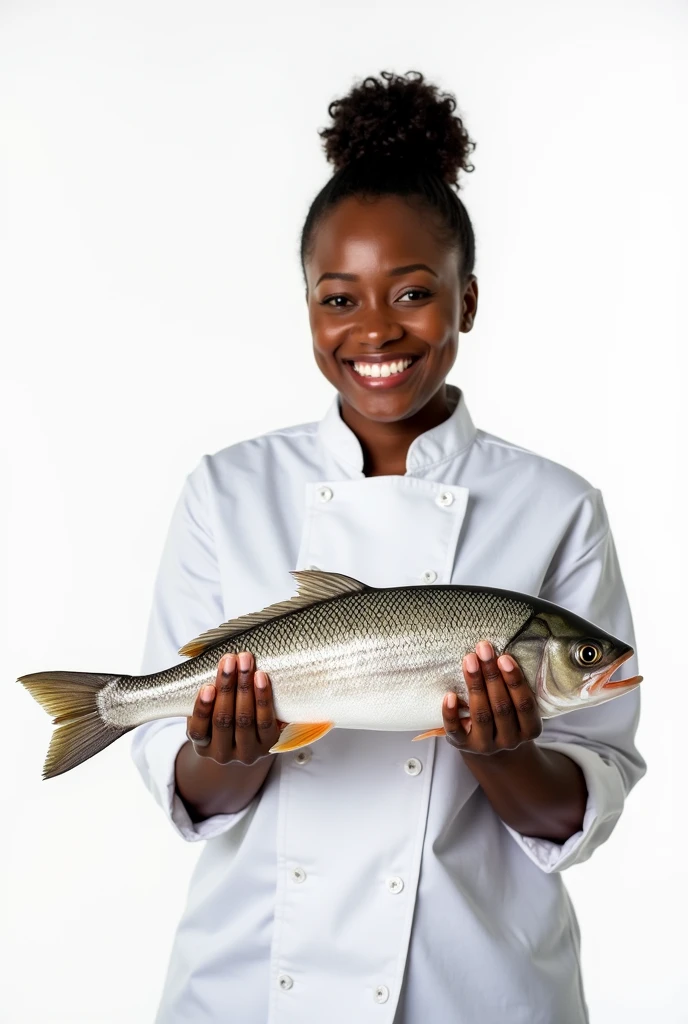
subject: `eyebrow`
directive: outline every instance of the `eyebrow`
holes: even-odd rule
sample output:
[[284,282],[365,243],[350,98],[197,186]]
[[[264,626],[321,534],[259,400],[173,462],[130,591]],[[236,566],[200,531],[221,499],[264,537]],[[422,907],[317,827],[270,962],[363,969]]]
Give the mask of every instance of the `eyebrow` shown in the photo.
[[[426,270],[438,278],[437,273],[425,263],[415,263],[409,265],[393,268],[388,272],[388,276],[396,276],[416,270]],[[358,281],[359,277],[353,274],[341,272],[327,272],[322,274],[316,283],[315,288],[323,279],[337,279],[351,281]]]

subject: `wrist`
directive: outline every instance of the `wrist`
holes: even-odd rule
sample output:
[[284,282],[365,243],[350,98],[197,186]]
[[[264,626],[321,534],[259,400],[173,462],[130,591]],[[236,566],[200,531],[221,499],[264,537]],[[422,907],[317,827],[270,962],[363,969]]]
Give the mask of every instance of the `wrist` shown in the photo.
[[544,753],[534,740],[525,740],[515,748],[496,751],[489,754],[484,754],[462,749],[461,753],[469,767],[474,765],[497,774],[512,771],[516,768],[527,767],[542,763]]

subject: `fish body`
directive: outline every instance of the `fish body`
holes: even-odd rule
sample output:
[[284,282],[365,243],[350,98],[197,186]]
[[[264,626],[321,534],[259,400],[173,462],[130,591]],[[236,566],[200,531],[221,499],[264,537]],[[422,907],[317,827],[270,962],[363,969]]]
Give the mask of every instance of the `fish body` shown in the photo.
[[442,699],[452,689],[462,703],[469,703],[461,660],[482,640],[490,640],[497,655],[508,652],[516,659],[536,697],[543,719],[598,703],[636,688],[642,677],[610,684],[610,675],[634,653],[630,646],[577,615],[539,598],[488,587],[449,585],[373,588],[347,576],[315,569],[292,572],[300,587],[297,596],[213,628],[180,649],[190,660],[149,675],[119,676],[64,672],[36,673],[19,678],[48,711],[59,715],[43,777],[62,773],[142,723],[166,717],[190,716],[201,684],[215,682],[218,663],[225,654],[250,650],[257,666],[270,676],[276,717],[289,724],[271,751],[293,750],[321,738],[332,728],[421,731],[421,736],[443,733]]

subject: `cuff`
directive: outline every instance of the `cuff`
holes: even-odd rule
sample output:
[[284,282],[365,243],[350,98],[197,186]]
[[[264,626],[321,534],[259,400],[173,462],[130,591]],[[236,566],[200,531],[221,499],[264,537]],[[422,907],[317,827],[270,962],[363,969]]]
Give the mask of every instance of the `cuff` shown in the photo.
[[213,838],[228,831],[252,810],[255,800],[237,812],[215,815],[194,824],[176,789],[175,780],[175,762],[177,754],[187,739],[185,720],[150,723],[136,730],[132,742],[132,756],[148,787],[178,835],[185,840],[191,842]]
[[622,813],[625,797],[625,792],[621,774],[614,764],[604,760],[601,755],[588,748],[578,744],[563,742],[544,742],[537,744],[544,749],[559,751],[577,763],[583,772],[588,790],[588,798],[581,830],[573,834],[562,844],[535,837],[525,836],[503,822],[505,827],[528,857],[546,873],[558,872],[588,859],[596,848],[608,839]]

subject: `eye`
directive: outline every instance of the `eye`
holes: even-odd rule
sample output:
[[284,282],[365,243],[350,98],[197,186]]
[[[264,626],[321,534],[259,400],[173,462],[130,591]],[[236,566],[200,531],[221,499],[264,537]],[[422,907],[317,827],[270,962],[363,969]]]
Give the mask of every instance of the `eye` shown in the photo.
[[595,664],[601,660],[603,654],[601,646],[594,642],[587,640],[578,644],[573,651],[575,661],[581,666],[587,667]]
[[[431,296],[433,293],[425,289],[417,288],[411,288],[404,292],[400,298],[403,298],[410,294],[414,294],[420,298],[410,301],[412,302],[421,300]],[[348,297],[339,294],[337,295],[329,296],[320,302],[321,305],[330,306],[334,308],[346,308],[346,306],[339,304],[335,304],[335,300],[339,299],[343,299],[348,302]]]

